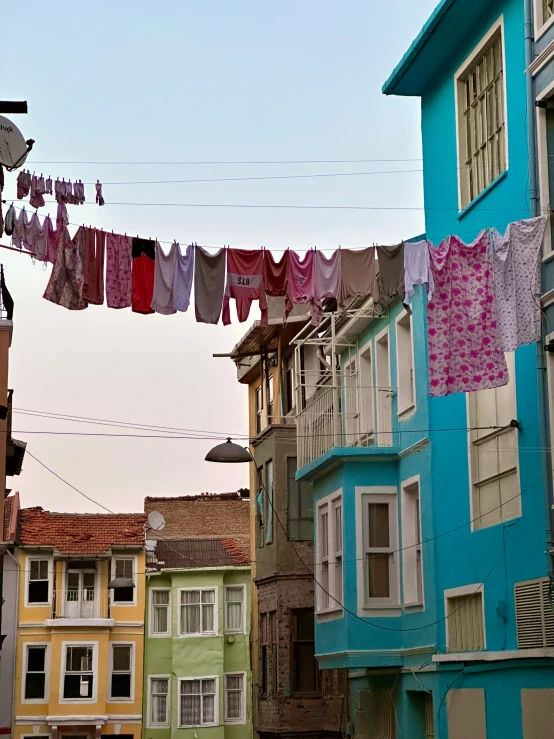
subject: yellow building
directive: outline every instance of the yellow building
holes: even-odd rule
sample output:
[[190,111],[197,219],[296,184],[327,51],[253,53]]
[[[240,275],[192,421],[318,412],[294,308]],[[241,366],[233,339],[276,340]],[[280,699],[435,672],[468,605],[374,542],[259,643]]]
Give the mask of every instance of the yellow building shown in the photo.
[[121,739],[140,739],[142,728],[142,705],[145,577],[144,516],[139,514],[100,515],[52,513],[39,508],[21,510],[19,562],[19,599],[16,667],[14,739],[98,739],[102,736],[117,736]]

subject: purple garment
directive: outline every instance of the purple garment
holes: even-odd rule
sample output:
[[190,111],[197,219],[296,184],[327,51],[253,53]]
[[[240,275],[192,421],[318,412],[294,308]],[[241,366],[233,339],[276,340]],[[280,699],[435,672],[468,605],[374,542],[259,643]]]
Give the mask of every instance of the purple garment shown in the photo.
[[430,248],[430,263],[435,285],[435,290],[427,308],[430,396],[443,396],[460,392],[471,392],[503,386],[509,382],[509,376],[504,354],[501,349],[494,293],[493,274],[489,254],[489,234],[483,231],[472,244],[466,244],[455,236],[448,237],[436,248]]
[[341,255],[339,251],[335,251],[328,259],[321,251],[315,250],[314,255],[313,278],[314,276],[314,295],[312,311],[312,323],[318,326],[321,322],[323,309],[322,305],[324,298],[335,298],[338,302],[341,285]]
[[314,299],[314,250],[310,250],[306,254],[303,260],[293,251],[290,251],[289,256],[287,293],[285,299],[285,317],[288,317],[294,305],[306,303],[312,304]]
[[176,311],[185,312],[189,309],[194,270],[194,246],[188,245],[183,255],[179,246],[173,282],[173,304]]

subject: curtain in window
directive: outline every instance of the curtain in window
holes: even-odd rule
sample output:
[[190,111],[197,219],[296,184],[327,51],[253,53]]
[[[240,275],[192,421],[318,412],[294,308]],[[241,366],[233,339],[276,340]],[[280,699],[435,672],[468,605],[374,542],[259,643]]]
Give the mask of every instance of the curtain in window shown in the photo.
[[153,633],[167,633],[168,629],[168,617],[169,595],[169,591],[152,591],[153,595]]
[[214,615],[215,591],[210,590],[202,592],[202,632],[209,632],[214,630]]
[[152,679],[151,684],[151,723],[166,723],[167,719],[167,705],[168,683],[168,679]]
[[203,706],[202,715],[202,722],[206,724],[215,722],[215,680],[202,680],[202,694],[203,692],[202,701]]
[[200,633],[200,591],[183,591],[181,594],[181,633]]
[[201,700],[200,689],[201,685],[199,680],[189,681],[188,680],[181,683],[181,725],[196,726],[201,725]]
[[241,718],[242,712],[242,681],[243,679],[241,675],[228,675],[226,678],[227,703],[226,704],[226,720],[236,720]]
[[242,631],[242,606],[243,588],[228,588],[226,592],[227,596],[227,629],[230,631]]

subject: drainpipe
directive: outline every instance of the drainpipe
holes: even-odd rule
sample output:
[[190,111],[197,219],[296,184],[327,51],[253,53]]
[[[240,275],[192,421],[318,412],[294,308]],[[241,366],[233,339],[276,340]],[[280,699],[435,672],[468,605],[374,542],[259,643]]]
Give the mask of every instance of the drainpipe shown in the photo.
[[536,136],[535,103],[533,76],[530,69],[534,56],[533,0],[524,0],[524,25],[525,47],[526,78],[528,133],[529,184],[530,203],[531,217],[537,216],[541,213],[537,186],[537,155]]

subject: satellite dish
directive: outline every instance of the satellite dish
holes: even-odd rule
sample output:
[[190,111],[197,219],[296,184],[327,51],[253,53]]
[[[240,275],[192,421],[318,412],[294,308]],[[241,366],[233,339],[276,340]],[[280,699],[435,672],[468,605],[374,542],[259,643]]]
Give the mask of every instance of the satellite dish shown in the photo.
[[23,135],[14,123],[4,116],[0,116],[0,164],[10,170],[22,166],[30,150],[31,146],[28,147]]
[[162,531],[165,526],[165,521],[164,517],[160,512],[156,511],[151,511],[149,514],[147,519],[150,529],[154,531]]

